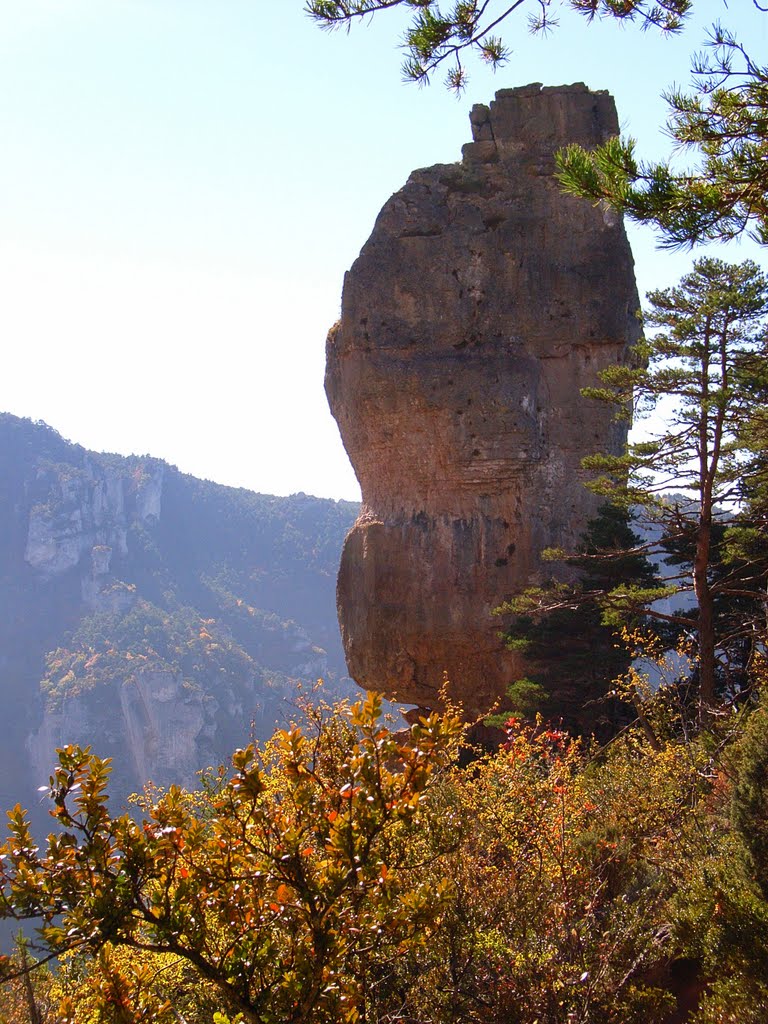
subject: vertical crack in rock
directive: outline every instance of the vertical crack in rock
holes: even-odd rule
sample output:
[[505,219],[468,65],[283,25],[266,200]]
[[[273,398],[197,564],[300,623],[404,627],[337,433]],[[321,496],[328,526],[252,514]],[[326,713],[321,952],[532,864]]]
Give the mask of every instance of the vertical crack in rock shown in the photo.
[[341,319],[327,337],[326,392],[362,490],[363,508],[344,546],[338,582],[339,616],[350,674],[359,684],[414,703],[436,707],[445,673],[468,714],[483,713],[524,670],[520,655],[507,651],[498,637],[502,624],[491,609],[552,569],[539,559],[542,548],[574,546],[600,502],[584,488],[580,460],[595,450],[620,451],[626,432],[605,409],[580,397],[580,389],[595,383],[599,369],[623,360],[639,332],[632,255],[621,223],[587,202],[564,196],[553,176],[555,150],[573,141],[590,148],[619,132],[613,97],[580,84],[552,89],[534,85],[498,92],[490,107],[474,106],[470,118],[474,141],[464,147],[462,162],[417,170],[381,210],[372,234],[345,279]]

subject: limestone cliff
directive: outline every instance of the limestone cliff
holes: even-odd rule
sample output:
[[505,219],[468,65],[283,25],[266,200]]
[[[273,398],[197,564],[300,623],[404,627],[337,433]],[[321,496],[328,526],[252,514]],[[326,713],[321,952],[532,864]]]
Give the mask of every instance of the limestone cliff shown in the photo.
[[473,142],[464,147],[462,162],[416,171],[382,209],[372,234],[345,280],[341,319],[327,339],[326,391],[362,489],[364,507],[344,546],[338,581],[338,606],[349,672],[360,685],[386,691],[399,699],[434,706],[445,672],[470,713],[484,712],[525,666],[502,646],[492,609],[543,572],[540,553],[544,547],[574,545],[597,502],[582,485],[581,458],[598,449],[618,451],[625,436],[608,412],[580,398],[580,389],[595,382],[599,369],[623,359],[638,332],[633,262],[623,227],[613,214],[562,194],[553,175],[555,150],[572,141],[590,147],[619,132],[613,98],[580,85],[546,89],[537,84],[499,92],[490,107],[474,106],[471,115]]
[[33,503],[29,511],[24,561],[44,578],[49,579],[79,568],[83,601],[96,612],[129,606],[132,601],[131,594],[111,572],[114,552],[122,559],[128,555],[128,532],[132,524],[156,524],[160,518],[164,464],[157,459],[101,460],[85,452],[79,465],[43,463],[37,467],[29,489],[44,499]]
[[38,729],[27,738],[26,746],[34,778],[46,780],[51,772],[54,750],[70,743],[93,746],[100,753],[107,753],[113,760],[112,792],[121,796],[140,789],[148,780],[163,788],[176,783],[194,789],[200,769],[226,761],[232,748],[252,734],[270,736],[279,713],[280,702],[294,696],[294,686],[282,677],[277,683],[244,672],[239,680],[225,679],[219,687],[205,689],[186,680],[180,672],[140,668],[105,687],[92,689],[45,708]]

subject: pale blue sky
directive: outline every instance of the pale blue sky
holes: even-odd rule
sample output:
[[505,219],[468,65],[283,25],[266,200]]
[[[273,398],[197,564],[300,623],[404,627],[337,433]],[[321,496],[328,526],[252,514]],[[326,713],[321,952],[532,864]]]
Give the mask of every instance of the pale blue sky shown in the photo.
[[[755,57],[765,61],[767,19],[747,0],[698,0],[699,20],[678,38],[665,40],[611,23],[591,26],[565,11],[559,30],[546,38],[527,36],[523,17],[510,22],[505,35],[514,52],[510,63],[496,74],[473,64],[469,89],[458,102],[437,80],[428,90],[401,83],[397,49],[404,18],[388,13],[349,34],[324,34],[302,14],[303,0],[0,0],[0,326],[4,355],[0,386],[0,409],[45,420],[67,437],[94,449],[151,453],[201,477],[271,493],[306,492],[335,497],[358,497],[357,486],[327,408],[322,387],[325,333],[338,314],[343,275],[370,232],[377,212],[413,168],[457,159],[469,133],[467,115],[474,102],[488,102],[496,89],[538,81],[551,85],[580,81],[615,94],[622,123],[649,156],[664,154],[662,88],[689,82],[689,58],[715,17],[740,29]],[[692,257],[659,253],[649,232],[632,231],[640,290],[674,283]],[[729,247],[723,257],[739,260],[755,249]]]

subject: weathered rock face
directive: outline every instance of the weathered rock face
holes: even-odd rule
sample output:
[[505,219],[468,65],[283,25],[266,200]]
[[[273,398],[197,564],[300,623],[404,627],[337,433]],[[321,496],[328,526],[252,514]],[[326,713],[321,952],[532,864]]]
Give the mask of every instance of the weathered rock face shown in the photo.
[[633,262],[623,227],[614,214],[562,195],[554,176],[553,152],[571,141],[590,147],[619,132],[613,98],[580,85],[544,89],[539,84],[497,93],[494,103],[472,109],[473,143],[464,147],[462,163],[418,170],[382,209],[372,234],[345,280],[341,318],[328,337],[326,386],[329,402],[362,488],[363,508],[344,548],[338,582],[339,615],[350,674],[360,685],[385,691],[396,698],[435,707],[445,673],[470,714],[485,711],[523,669],[519,657],[503,649],[492,609],[543,572],[540,552],[544,547],[574,545],[598,502],[582,485],[581,458],[598,449],[618,451],[625,435],[606,410],[581,398],[580,389],[595,382],[599,369],[623,359],[638,332]]
[[86,454],[80,466],[45,466],[38,469],[33,487],[45,498],[30,508],[25,561],[44,578],[53,578],[83,564],[84,556],[90,554],[91,572],[82,571],[83,598],[96,610],[104,610],[114,604],[117,595],[105,596],[114,579],[110,574],[112,555],[127,556],[127,534],[132,522],[155,523],[160,517],[164,465],[156,460],[145,460],[112,467],[99,463]]
[[221,759],[220,733],[227,722],[252,723],[252,728],[262,727],[267,733],[274,725],[274,705],[280,698],[289,699],[294,691],[287,683],[274,688],[265,701],[263,680],[245,677],[237,688],[229,681],[214,693],[192,685],[179,674],[167,671],[141,670],[110,687],[79,695],[53,707],[46,707],[38,729],[28,736],[26,743],[34,778],[46,779],[52,771],[55,750],[68,744],[88,745],[97,741],[100,754],[113,759],[113,789],[125,794],[142,789],[148,779],[162,788],[174,784],[195,788],[200,767],[219,763]]

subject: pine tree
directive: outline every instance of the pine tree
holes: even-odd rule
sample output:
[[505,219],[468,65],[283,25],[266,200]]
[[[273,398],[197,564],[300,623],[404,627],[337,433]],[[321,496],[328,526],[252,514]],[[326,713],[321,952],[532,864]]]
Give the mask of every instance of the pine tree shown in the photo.
[[[617,598],[617,592],[657,593],[658,582],[655,568],[642,552],[642,541],[632,529],[629,510],[607,502],[600,510],[597,517],[589,522],[579,552],[565,562],[580,573],[578,583],[528,591],[523,596],[504,605],[499,611],[518,613],[506,633],[507,646],[524,654],[531,667],[530,678],[513,683],[508,692],[509,710],[530,717],[536,710],[548,717],[557,716],[570,731],[587,734],[596,731],[605,737],[627,720],[617,703],[604,700],[613,680],[628,670],[631,658],[626,647],[616,642],[619,625],[638,626],[644,620],[644,604]],[[495,716],[491,724],[502,724],[509,711]]]
[[762,244],[768,243],[768,67],[757,64],[729,30],[715,25],[709,43],[709,54],[694,58],[695,93],[689,94],[676,89],[664,95],[671,110],[666,130],[678,147],[700,158],[700,165],[692,170],[676,171],[669,161],[645,162],[636,158],[633,138],[612,138],[592,152],[571,145],[558,155],[559,178],[568,193],[607,203],[640,223],[652,224],[659,229],[663,247],[674,248],[709,241],[727,241],[747,232]]
[[[765,560],[735,544],[739,529],[745,525],[745,481],[764,493],[757,481],[764,467],[763,435],[750,426],[754,389],[746,385],[754,379],[748,368],[760,366],[766,355],[766,318],[768,314],[768,280],[751,260],[734,266],[709,258],[697,261],[678,287],[650,293],[646,326],[654,329],[639,346],[638,365],[610,367],[601,374],[602,387],[587,389],[586,396],[615,405],[619,415],[630,415],[632,407],[647,411],[657,409],[664,418],[663,426],[647,439],[630,445],[623,456],[595,455],[584,463],[601,474],[591,486],[614,501],[639,508],[664,531],[661,547],[671,547],[677,563],[691,563],[681,578],[670,580],[681,590],[691,590],[696,604],[691,613],[669,615],[649,609],[651,616],[683,626],[695,637],[700,696],[704,705],[713,704],[720,656],[724,653],[723,638],[717,634],[717,603],[733,598],[760,603],[760,582],[765,582]],[[766,535],[759,529],[751,534],[751,543],[760,547]]]

